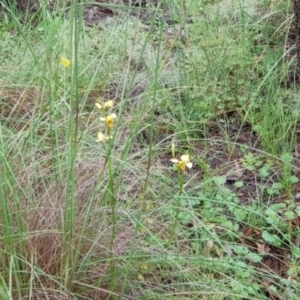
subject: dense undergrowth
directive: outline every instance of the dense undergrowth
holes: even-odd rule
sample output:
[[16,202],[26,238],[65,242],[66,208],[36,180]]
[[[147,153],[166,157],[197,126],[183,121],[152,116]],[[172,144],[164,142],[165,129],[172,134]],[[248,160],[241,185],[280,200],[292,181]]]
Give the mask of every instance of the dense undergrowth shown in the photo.
[[96,2],[72,3],[42,1],[27,10],[11,2],[2,1],[0,28],[0,200],[0,299],[9,299],[299,299],[299,226],[300,222],[299,193],[299,94],[294,78],[295,65],[292,9],[289,1],[234,1],[164,0],[132,5],[112,1],[105,4]]

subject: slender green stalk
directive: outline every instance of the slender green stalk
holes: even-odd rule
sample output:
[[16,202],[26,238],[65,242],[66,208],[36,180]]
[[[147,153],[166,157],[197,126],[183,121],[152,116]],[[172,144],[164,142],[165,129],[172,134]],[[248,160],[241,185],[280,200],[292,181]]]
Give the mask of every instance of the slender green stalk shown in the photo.
[[[161,57],[160,56],[160,52],[162,44],[162,33],[163,27],[161,23],[159,25],[158,45],[156,54],[154,79],[152,87],[153,91],[152,100],[152,104],[150,118],[149,141],[148,155],[147,164],[147,171],[141,195],[141,200],[144,201],[147,189],[149,179],[151,164],[153,153],[152,149],[153,147],[154,126],[155,122],[155,111],[156,103],[157,99],[156,98],[158,86],[158,79],[160,68]],[[152,22],[151,26],[155,25],[154,24],[154,21],[157,17],[160,6],[159,5],[155,12]]]
[[176,232],[176,228],[178,224],[180,211],[181,210],[180,203],[181,202],[180,200],[183,193],[184,181],[184,175],[182,171],[180,168],[176,168],[178,169],[178,178],[179,188],[178,199],[175,211],[175,214],[173,222],[171,229],[170,236],[168,242],[168,247],[170,246],[173,241]]
[[[66,247],[64,255],[66,259],[65,265],[68,266],[66,277],[66,286],[70,294],[72,291],[72,284],[74,273],[76,269],[78,257],[76,254],[76,244],[77,242],[75,238],[76,230],[76,215],[77,210],[76,191],[76,183],[75,172],[76,160],[79,144],[78,137],[79,115],[79,105],[78,80],[79,73],[78,68],[78,49],[80,30],[80,20],[78,0],[73,0],[71,10],[71,50],[71,74],[70,99],[69,131],[68,142],[69,146],[68,159],[69,168],[66,197],[65,216],[65,239],[65,245]],[[75,112],[75,118],[73,117]]]
[[[108,185],[108,191],[109,205],[111,209],[111,225],[112,231],[110,241],[110,289],[113,293],[116,287],[115,277],[116,273],[115,266],[114,247],[114,243],[116,235],[116,228],[117,224],[116,213],[116,200],[114,182],[114,178],[115,176],[113,168],[113,161],[111,153],[112,148],[113,144],[113,140],[112,139],[107,155],[107,163],[109,180]],[[108,134],[109,138],[112,134],[111,129],[111,127],[107,127]]]

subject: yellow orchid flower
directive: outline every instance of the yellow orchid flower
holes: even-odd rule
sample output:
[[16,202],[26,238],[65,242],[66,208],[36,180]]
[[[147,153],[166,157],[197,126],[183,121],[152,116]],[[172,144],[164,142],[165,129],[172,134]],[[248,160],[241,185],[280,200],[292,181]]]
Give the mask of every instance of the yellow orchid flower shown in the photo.
[[175,159],[171,159],[171,163],[172,162],[178,165],[179,169],[183,172],[188,168],[189,169],[191,169],[193,165],[191,161],[190,162],[190,158],[189,155],[185,154],[187,155],[182,155],[180,159],[181,160]]
[[102,109],[111,108],[114,106],[114,102],[115,101],[111,100],[104,102],[104,104],[100,101],[102,100],[97,100],[99,101],[95,103],[97,104],[95,104],[98,109]]
[[102,132],[98,132],[97,139],[96,141],[99,142],[104,142],[109,139],[111,139],[111,136],[105,136]]
[[104,107],[107,108],[112,108],[114,105],[114,101],[112,100],[108,100],[110,101],[106,101],[104,104]]
[[61,63],[65,68],[69,67],[71,63],[70,60],[64,57],[61,57]]
[[100,118],[101,121],[105,121],[106,125],[108,128],[112,128],[114,125],[115,120],[117,117],[117,115],[113,113],[110,115],[109,115],[105,118]]

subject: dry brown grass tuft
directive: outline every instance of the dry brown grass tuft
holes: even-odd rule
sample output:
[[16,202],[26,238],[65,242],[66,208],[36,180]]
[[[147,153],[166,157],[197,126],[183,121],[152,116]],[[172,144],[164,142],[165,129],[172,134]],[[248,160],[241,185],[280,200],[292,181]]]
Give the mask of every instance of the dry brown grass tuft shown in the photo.
[[39,90],[33,87],[28,86],[24,87],[15,87],[4,85],[0,87],[0,117],[2,122],[11,129],[15,129],[19,131],[28,128],[33,117],[35,108],[41,103],[46,101],[43,93]]
[[40,291],[33,291],[32,295],[26,295],[20,300],[71,300],[75,299],[74,300],[76,299],[70,295],[66,292],[60,291],[56,289],[46,289],[46,288]]
[[[62,248],[62,242],[63,238],[61,233],[57,231],[55,232],[54,228],[47,230],[43,230],[40,225],[36,232],[28,232],[27,245],[27,254],[34,257],[34,266],[42,270],[46,274],[50,276],[55,276],[59,275],[61,270]],[[54,283],[49,280],[42,286],[52,286]],[[28,261],[32,258],[28,257]]]
[[[19,177],[15,179],[19,184],[15,189],[21,189],[26,194],[21,199],[21,207],[12,203],[10,208],[13,213],[21,216],[26,233],[25,242],[25,256],[32,269],[38,270],[38,274],[34,280],[33,292],[35,299],[66,299],[64,293],[58,294],[52,298],[52,291],[60,288],[55,281],[59,282],[66,276],[64,266],[65,252],[67,248],[64,239],[64,218],[66,206],[66,192],[67,180],[65,175],[60,182],[55,181],[54,170],[47,167],[43,170],[37,171],[38,165],[34,163],[28,166],[25,174],[20,163],[15,166],[15,172]],[[103,161],[94,159],[76,164],[76,186],[77,204],[74,235],[74,248],[79,255],[76,270],[80,269],[75,277],[80,279],[80,285],[74,284],[74,291],[79,289],[81,294],[87,295],[88,299],[106,299],[108,292],[108,275],[110,271],[109,259],[112,253],[117,265],[122,262],[122,256],[129,253],[135,229],[132,223],[128,221],[128,216],[121,209],[117,209],[118,218],[121,222],[117,224],[116,236],[111,250],[111,239],[110,208],[101,206],[101,201],[105,187],[95,194]],[[96,287],[83,292],[81,284],[85,284]],[[51,157],[48,153],[35,159],[39,160],[47,158],[51,162]],[[38,182],[34,183],[34,179],[38,175],[47,177]],[[90,201],[94,201],[92,209],[88,212]],[[13,201],[13,195],[7,196]],[[85,218],[89,214],[87,225]],[[29,267],[28,273],[32,272]]]
[[[64,258],[73,251],[79,256],[74,271],[73,293],[77,292],[87,299],[107,299],[109,288],[110,258],[113,257],[116,262],[116,273],[124,267],[124,257],[130,253],[136,229],[123,205],[132,206],[131,213],[140,205],[132,200],[139,197],[142,188],[147,166],[140,163],[140,156],[136,153],[121,163],[120,157],[130,133],[126,123],[119,128],[116,143],[116,162],[116,169],[122,164],[125,170],[115,180],[118,185],[116,214],[117,215],[116,235],[112,246],[111,209],[108,203],[102,203],[107,183],[107,166],[105,166],[105,153],[97,150],[92,145],[84,144],[75,169],[75,199],[76,205],[72,245],[66,244],[64,228],[68,179],[70,174],[65,134],[65,129],[69,116],[62,113],[57,117],[60,121],[54,125],[57,135],[53,137],[50,131],[51,111],[42,112],[41,107],[46,104],[47,98],[43,92],[33,87],[14,87],[0,84],[0,116],[2,123],[13,134],[4,136],[9,142],[6,155],[14,176],[11,189],[5,196],[8,203],[9,210],[15,218],[21,220],[23,232],[18,235],[19,225],[18,221],[14,221],[15,242],[23,245],[23,249],[18,250],[25,261],[24,277],[35,274],[32,285],[32,299],[68,299],[66,293],[59,291],[68,276]],[[42,125],[47,127],[40,131],[39,123],[34,123],[42,114],[46,118]],[[95,123],[85,125],[91,129],[83,128],[92,136]],[[29,133],[30,139],[22,138],[22,132]],[[54,150],[52,145],[57,144],[59,148]],[[22,299],[29,299],[27,292]],[[122,270],[117,276],[123,277]],[[85,140],[89,143],[91,136]],[[94,151],[100,155],[95,157]],[[5,248],[1,241],[0,247]]]

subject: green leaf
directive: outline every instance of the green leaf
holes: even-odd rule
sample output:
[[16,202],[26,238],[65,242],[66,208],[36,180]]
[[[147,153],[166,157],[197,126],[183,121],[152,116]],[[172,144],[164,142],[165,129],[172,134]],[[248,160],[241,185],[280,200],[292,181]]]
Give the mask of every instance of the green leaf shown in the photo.
[[275,182],[274,184],[273,182],[272,188],[274,188],[275,190],[275,188],[279,190],[280,189],[282,189],[283,185],[279,182]]
[[262,232],[262,236],[264,240],[264,241],[277,247],[281,246],[281,240],[278,236],[274,234],[270,234],[269,232],[265,231]]
[[204,200],[203,203],[203,208],[207,208],[205,209],[210,208],[213,206],[213,202],[209,200]]
[[292,254],[295,258],[300,259],[300,248],[298,247],[294,247],[292,251]]
[[238,222],[245,220],[245,219],[247,216],[247,211],[245,209],[241,208],[237,208],[233,211],[235,218],[236,216],[237,221],[240,221]]
[[293,175],[289,177],[288,180],[289,182],[293,184],[294,183],[296,183],[300,180],[295,176]]
[[228,229],[232,231],[238,231],[239,227],[238,224],[234,224],[234,223],[228,220],[223,222],[222,221],[222,226],[223,226]]
[[257,291],[259,291],[261,287],[260,288],[259,284],[252,282],[251,285],[248,286],[248,292],[251,294],[256,295]]
[[269,170],[270,170],[270,166],[268,165],[266,165],[262,167],[259,171],[261,177],[264,178],[268,177],[270,173]]
[[237,181],[236,183],[235,181],[235,186],[238,188],[240,188],[244,186],[244,182],[242,181]]
[[267,223],[273,225],[273,226],[277,226],[281,223],[280,222],[279,218],[275,218],[267,217],[265,219]]
[[213,179],[214,183],[218,186],[221,186],[225,184],[227,180],[226,177],[227,176],[217,176],[213,177]]
[[248,253],[246,256],[247,259],[255,263],[257,263],[261,262],[263,257],[260,255],[256,253]]
[[249,248],[245,246],[239,245],[232,245],[230,246],[232,250],[233,250],[235,254],[241,255],[245,255],[249,253]]
[[276,213],[276,214],[280,212],[281,210],[286,208],[286,204],[284,203],[276,203],[271,205],[270,205],[266,212],[268,214]]
[[261,130],[261,125],[257,124],[252,127],[255,132],[259,133]]
[[293,160],[293,155],[291,153],[287,152],[283,153],[282,153],[281,157],[280,155],[281,160],[287,163],[291,163]]
[[282,184],[278,182],[274,182],[271,187],[267,189],[268,194],[271,195],[278,194],[279,192],[283,187],[283,185]]
[[240,147],[241,152],[245,153],[249,148],[249,146],[245,144],[242,144]]
[[178,220],[179,218],[182,222],[187,223],[191,222],[192,218],[190,214],[186,212],[180,212],[178,216]]
[[296,216],[295,212],[294,212],[290,210],[289,210],[287,211],[286,211],[284,215],[285,215],[285,217],[289,220],[293,220]]

